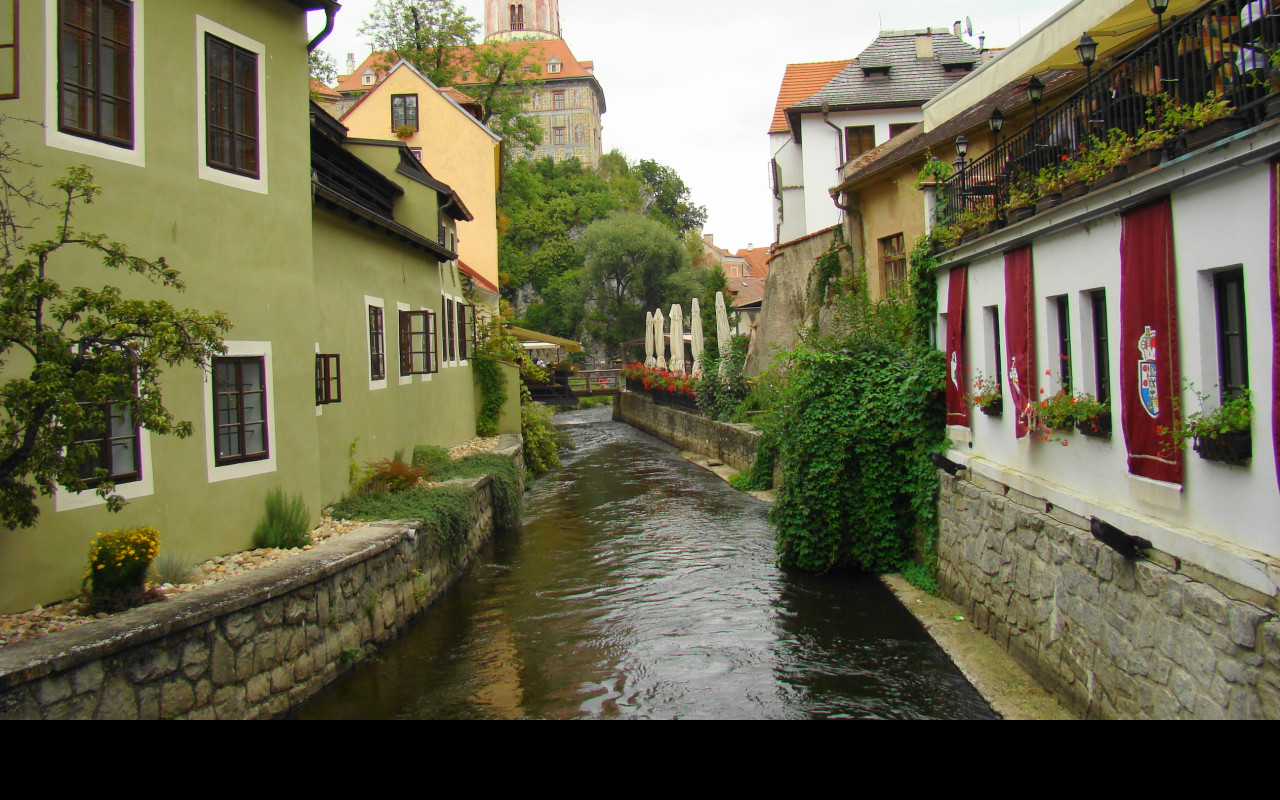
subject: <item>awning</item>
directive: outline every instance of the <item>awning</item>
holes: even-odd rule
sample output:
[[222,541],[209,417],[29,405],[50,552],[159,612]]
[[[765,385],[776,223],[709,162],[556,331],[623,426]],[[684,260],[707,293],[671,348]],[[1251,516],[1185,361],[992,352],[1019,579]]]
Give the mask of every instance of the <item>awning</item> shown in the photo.
[[583,348],[580,343],[570,340],[552,336],[548,334],[536,332],[508,325],[507,330],[513,334],[519,341],[533,343],[544,343],[548,346],[558,346],[571,353],[582,352]]

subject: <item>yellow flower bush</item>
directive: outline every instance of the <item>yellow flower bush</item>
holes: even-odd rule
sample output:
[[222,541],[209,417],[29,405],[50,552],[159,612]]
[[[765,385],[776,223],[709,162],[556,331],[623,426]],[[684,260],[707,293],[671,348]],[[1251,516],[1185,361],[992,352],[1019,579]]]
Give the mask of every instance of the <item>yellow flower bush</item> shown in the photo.
[[160,548],[160,534],[155,528],[145,526],[137,528],[98,533],[90,549],[89,557],[90,567],[86,577],[89,583],[91,598],[102,599],[126,593],[139,592],[143,589],[146,576]]

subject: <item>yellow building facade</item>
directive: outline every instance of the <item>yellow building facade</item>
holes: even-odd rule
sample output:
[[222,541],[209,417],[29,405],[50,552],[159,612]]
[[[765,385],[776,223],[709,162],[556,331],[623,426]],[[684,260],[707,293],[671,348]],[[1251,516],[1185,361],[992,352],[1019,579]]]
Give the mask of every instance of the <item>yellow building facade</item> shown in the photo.
[[[474,219],[458,223],[456,248],[462,262],[496,287],[498,280],[497,193],[499,182],[502,139],[481,123],[450,96],[454,92],[440,89],[406,61],[400,61],[391,68],[386,77],[349,109],[341,119],[353,139],[403,140],[433,176],[452,187],[465,204]],[[466,96],[456,92],[458,99],[466,103]]]

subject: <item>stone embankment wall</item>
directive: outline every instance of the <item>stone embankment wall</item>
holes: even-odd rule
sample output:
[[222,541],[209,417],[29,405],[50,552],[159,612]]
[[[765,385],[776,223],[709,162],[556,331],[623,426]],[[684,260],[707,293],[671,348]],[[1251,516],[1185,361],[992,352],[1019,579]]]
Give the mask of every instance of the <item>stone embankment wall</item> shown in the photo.
[[[757,318],[744,371],[749,376],[758,375],[770,367],[776,354],[794,349],[798,341],[798,331],[812,320],[809,295],[810,279],[817,258],[829,249],[834,239],[838,226],[834,226],[776,246],[770,259],[760,314]],[[830,309],[825,307],[819,311],[819,324],[829,323]],[[846,251],[840,254],[846,270],[852,265],[852,257]]]
[[1028,497],[1016,497],[1013,490],[941,474],[939,580],[944,596],[963,607],[976,626],[994,638],[1069,708],[1087,718],[1280,718],[1280,621],[1272,610],[1226,595],[1220,589],[1148,560],[1128,560],[1091,537],[1087,521]]
[[[235,719],[277,716],[299,705],[389,639],[429,605],[459,575],[493,531],[494,505],[491,478],[469,480],[470,533],[464,542],[445,543],[431,530],[416,531],[413,523],[379,523],[328,541],[314,549],[167,602],[150,605],[73,629],[0,649],[0,719],[153,719],[158,718]],[[523,475],[520,437],[504,435],[497,451],[514,459]]]
[[624,391],[615,399],[613,420],[624,422],[678,448],[716,458],[740,471],[750,469],[754,463],[756,446],[761,434],[748,426],[719,422],[701,416],[658,404],[645,395]]

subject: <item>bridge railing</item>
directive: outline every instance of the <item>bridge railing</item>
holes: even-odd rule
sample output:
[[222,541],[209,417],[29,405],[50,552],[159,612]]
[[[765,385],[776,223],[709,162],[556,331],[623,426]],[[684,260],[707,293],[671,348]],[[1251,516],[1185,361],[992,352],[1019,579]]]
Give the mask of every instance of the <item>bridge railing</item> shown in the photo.
[[610,369],[608,370],[582,370],[569,378],[569,386],[577,395],[584,396],[617,394],[622,388],[621,369]]

